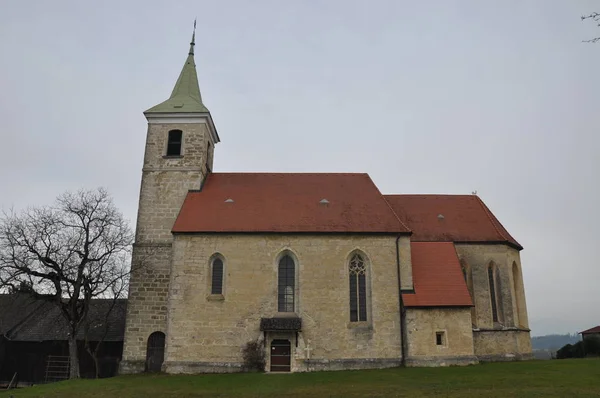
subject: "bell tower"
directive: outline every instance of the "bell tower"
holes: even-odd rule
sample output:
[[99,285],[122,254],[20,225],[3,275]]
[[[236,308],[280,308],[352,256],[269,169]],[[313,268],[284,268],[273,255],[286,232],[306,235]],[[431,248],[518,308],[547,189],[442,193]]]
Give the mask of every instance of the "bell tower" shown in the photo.
[[[133,373],[142,372],[149,367],[149,360],[156,368],[156,359],[147,359],[150,345],[164,344],[167,327],[167,307],[172,249],[172,227],[188,191],[200,189],[205,179],[212,169],[214,146],[220,141],[210,113],[203,103],[198,82],[194,58],[195,25],[187,58],[170,96],[167,100],[143,112],[148,124],[142,173],[135,239],[132,258],[132,270],[128,302],[123,358],[120,373]],[[160,351],[160,346],[153,349]]]

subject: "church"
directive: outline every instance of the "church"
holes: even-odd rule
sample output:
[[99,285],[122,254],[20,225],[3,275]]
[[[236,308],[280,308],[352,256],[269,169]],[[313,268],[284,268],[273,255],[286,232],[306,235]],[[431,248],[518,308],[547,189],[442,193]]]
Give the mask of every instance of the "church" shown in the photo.
[[188,55],[169,99],[143,112],[148,123],[136,228],[121,374],[160,370],[169,373],[244,372],[243,347],[256,340],[264,349],[267,372],[294,372],[395,367],[467,365],[485,361],[521,360],[531,358],[531,344],[520,257],[521,247],[477,195],[383,195],[367,173],[221,173],[213,170],[214,150],[220,139],[214,121],[201,96],[195,65],[193,36]]

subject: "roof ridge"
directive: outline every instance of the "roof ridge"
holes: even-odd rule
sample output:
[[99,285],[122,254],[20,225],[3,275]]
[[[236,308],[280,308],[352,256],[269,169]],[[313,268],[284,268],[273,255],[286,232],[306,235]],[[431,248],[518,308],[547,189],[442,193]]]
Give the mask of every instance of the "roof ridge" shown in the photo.
[[[382,198],[394,215],[398,220],[402,226],[412,233],[412,229],[406,224],[402,221],[402,220],[396,213],[390,204],[386,199],[384,195],[381,195]],[[378,188],[377,189],[379,192]]]
[[406,224],[403,221],[396,213],[390,204],[386,199],[372,179],[368,174],[369,173],[364,173],[369,181],[371,182],[382,199],[399,222],[401,226],[405,228],[408,231],[412,233],[412,231],[410,227]]
[[252,174],[257,175],[255,174],[270,175],[348,175],[357,176],[364,175],[369,176],[368,173],[358,172],[213,172],[210,174],[219,175],[231,175],[236,174],[240,175],[247,174]]
[[482,208],[490,221],[490,222],[500,237],[509,242],[511,241],[499,230],[499,229],[494,221],[492,217],[491,211],[486,206],[478,195],[472,195],[475,196],[479,203]]
[[427,196],[431,196],[431,197],[435,196],[439,197],[440,196],[463,197],[470,197],[475,195],[469,194],[384,194],[384,196],[389,197],[408,197],[413,196],[411,197]]

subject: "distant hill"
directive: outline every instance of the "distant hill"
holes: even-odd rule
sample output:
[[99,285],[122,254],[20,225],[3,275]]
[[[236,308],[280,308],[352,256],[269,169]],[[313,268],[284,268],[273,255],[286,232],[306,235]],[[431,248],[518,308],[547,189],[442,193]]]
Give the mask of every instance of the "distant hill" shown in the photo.
[[581,340],[581,336],[577,334],[566,334],[562,335],[558,334],[554,334],[550,335],[531,337],[532,347],[535,350],[549,350],[553,351],[557,350],[567,344],[573,344]]

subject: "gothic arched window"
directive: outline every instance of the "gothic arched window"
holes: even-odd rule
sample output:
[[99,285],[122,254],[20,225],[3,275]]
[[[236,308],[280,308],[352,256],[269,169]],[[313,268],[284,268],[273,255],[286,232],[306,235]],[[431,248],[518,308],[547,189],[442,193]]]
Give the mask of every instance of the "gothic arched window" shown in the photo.
[[295,310],[295,265],[293,260],[290,255],[285,255],[280,259],[278,267],[278,312],[294,312]]
[[503,323],[503,307],[501,295],[502,290],[501,287],[500,272],[498,268],[492,263],[488,268],[488,275],[489,287],[492,311],[492,321],[495,323]]
[[217,295],[223,294],[223,283],[224,267],[222,259],[217,257],[212,261],[211,278],[211,294],[219,294]]
[[366,297],[367,293],[366,284],[366,266],[363,257],[359,254],[355,254],[350,258],[349,269],[349,273],[350,321],[352,322],[367,321],[367,301]]
[[520,280],[519,270],[516,262],[513,262],[512,271],[513,281],[514,295],[515,305],[516,311],[514,317],[514,324],[517,328],[521,326],[521,318],[520,320],[521,315],[520,292],[520,284],[521,278]]
[[496,293],[495,282],[494,268],[491,264],[488,268],[488,278],[490,295],[492,312],[492,322],[498,322],[498,309]]

